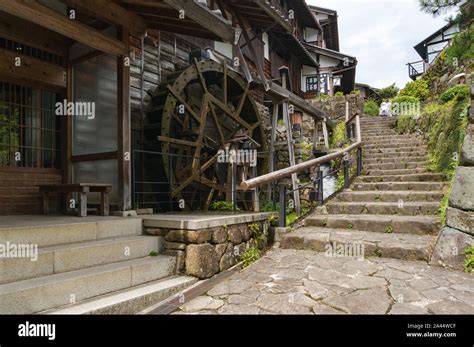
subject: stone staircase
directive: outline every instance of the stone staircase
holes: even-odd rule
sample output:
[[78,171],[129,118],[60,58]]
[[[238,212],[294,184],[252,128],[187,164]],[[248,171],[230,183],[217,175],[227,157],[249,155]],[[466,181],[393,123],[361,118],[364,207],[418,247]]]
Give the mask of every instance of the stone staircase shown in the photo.
[[364,248],[364,255],[399,259],[429,261],[441,224],[439,214],[439,206],[447,184],[445,175],[430,172],[428,168],[427,149],[422,140],[413,135],[398,135],[394,130],[396,118],[383,119],[366,117],[361,120],[363,147],[363,175],[357,178],[350,188],[340,193],[316,213],[306,219],[303,227],[283,236],[281,243],[282,248],[303,249],[323,252],[327,250],[327,246],[333,244],[362,244]]
[[118,218],[110,217],[91,222],[48,223],[43,225],[0,228],[0,244],[21,245],[38,245],[37,259],[9,257],[0,259],[0,314],[62,313],[60,314],[111,313],[134,314],[192,284],[197,280],[184,276],[176,276],[176,261],[175,257],[158,254],[161,247],[160,237],[142,235],[142,218]]

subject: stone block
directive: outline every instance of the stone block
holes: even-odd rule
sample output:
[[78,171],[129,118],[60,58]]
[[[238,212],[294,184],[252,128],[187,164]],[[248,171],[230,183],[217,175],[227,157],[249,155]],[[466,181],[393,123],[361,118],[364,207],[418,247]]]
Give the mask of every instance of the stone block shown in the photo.
[[446,224],[450,227],[464,232],[470,234],[474,236],[474,212],[470,212],[457,209],[452,207],[448,207],[446,211]]
[[228,240],[234,244],[235,245],[241,244],[243,240],[241,230],[240,230],[238,225],[233,225],[229,227],[228,232]]
[[474,167],[458,167],[456,171],[455,178],[451,194],[449,198],[449,205],[458,209],[474,211]]
[[460,164],[463,166],[474,166],[474,124],[472,124],[468,126],[468,127],[464,141],[461,151]]
[[464,250],[474,245],[474,237],[458,230],[447,227],[444,227],[439,236],[430,261],[430,265],[437,265],[462,271],[465,258]]
[[223,243],[227,241],[227,232],[225,228],[221,227],[218,227],[214,229],[213,228],[211,242],[217,244]]
[[211,239],[211,230],[170,230],[165,237],[166,241],[174,242],[178,242],[190,244],[199,244],[207,242]]
[[215,249],[212,245],[208,244],[204,244],[194,245],[188,245],[186,252],[186,274],[197,277],[201,279],[206,279],[211,277],[219,271],[219,261],[218,256]]

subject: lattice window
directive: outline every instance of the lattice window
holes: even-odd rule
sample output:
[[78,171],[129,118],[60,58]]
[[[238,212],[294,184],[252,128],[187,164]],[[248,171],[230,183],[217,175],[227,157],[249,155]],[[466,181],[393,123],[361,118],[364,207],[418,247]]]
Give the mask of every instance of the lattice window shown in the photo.
[[0,80],[0,166],[39,168],[59,168],[60,164],[59,145],[59,120],[54,111],[56,102],[60,101],[59,95],[53,92],[17,85]]

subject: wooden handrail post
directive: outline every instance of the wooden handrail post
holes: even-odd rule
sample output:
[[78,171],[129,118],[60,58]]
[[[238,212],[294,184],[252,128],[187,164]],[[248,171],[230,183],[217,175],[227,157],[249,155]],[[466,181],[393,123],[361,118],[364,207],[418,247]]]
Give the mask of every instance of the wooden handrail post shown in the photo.
[[280,199],[279,204],[280,208],[279,215],[279,225],[282,229],[286,227],[286,185],[284,184],[280,184]]

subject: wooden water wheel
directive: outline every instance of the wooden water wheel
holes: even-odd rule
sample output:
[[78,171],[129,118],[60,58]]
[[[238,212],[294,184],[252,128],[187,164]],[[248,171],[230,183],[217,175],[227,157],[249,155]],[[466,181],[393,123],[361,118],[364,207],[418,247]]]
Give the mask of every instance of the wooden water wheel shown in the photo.
[[[187,209],[207,209],[213,200],[230,200],[231,178],[230,165],[218,161],[218,152],[232,144],[236,138],[246,136],[260,145],[259,151],[263,150],[264,141],[258,109],[250,93],[250,87],[238,73],[222,64],[211,61],[195,61],[192,65],[169,76],[159,87],[152,98],[152,106],[147,115],[147,123],[145,133],[150,150],[162,153],[161,158],[149,166],[155,179],[159,178],[168,182],[168,186],[164,185],[159,190],[169,193],[168,199],[175,204],[184,200]],[[246,174],[240,174],[239,182],[251,170],[245,170]]]

